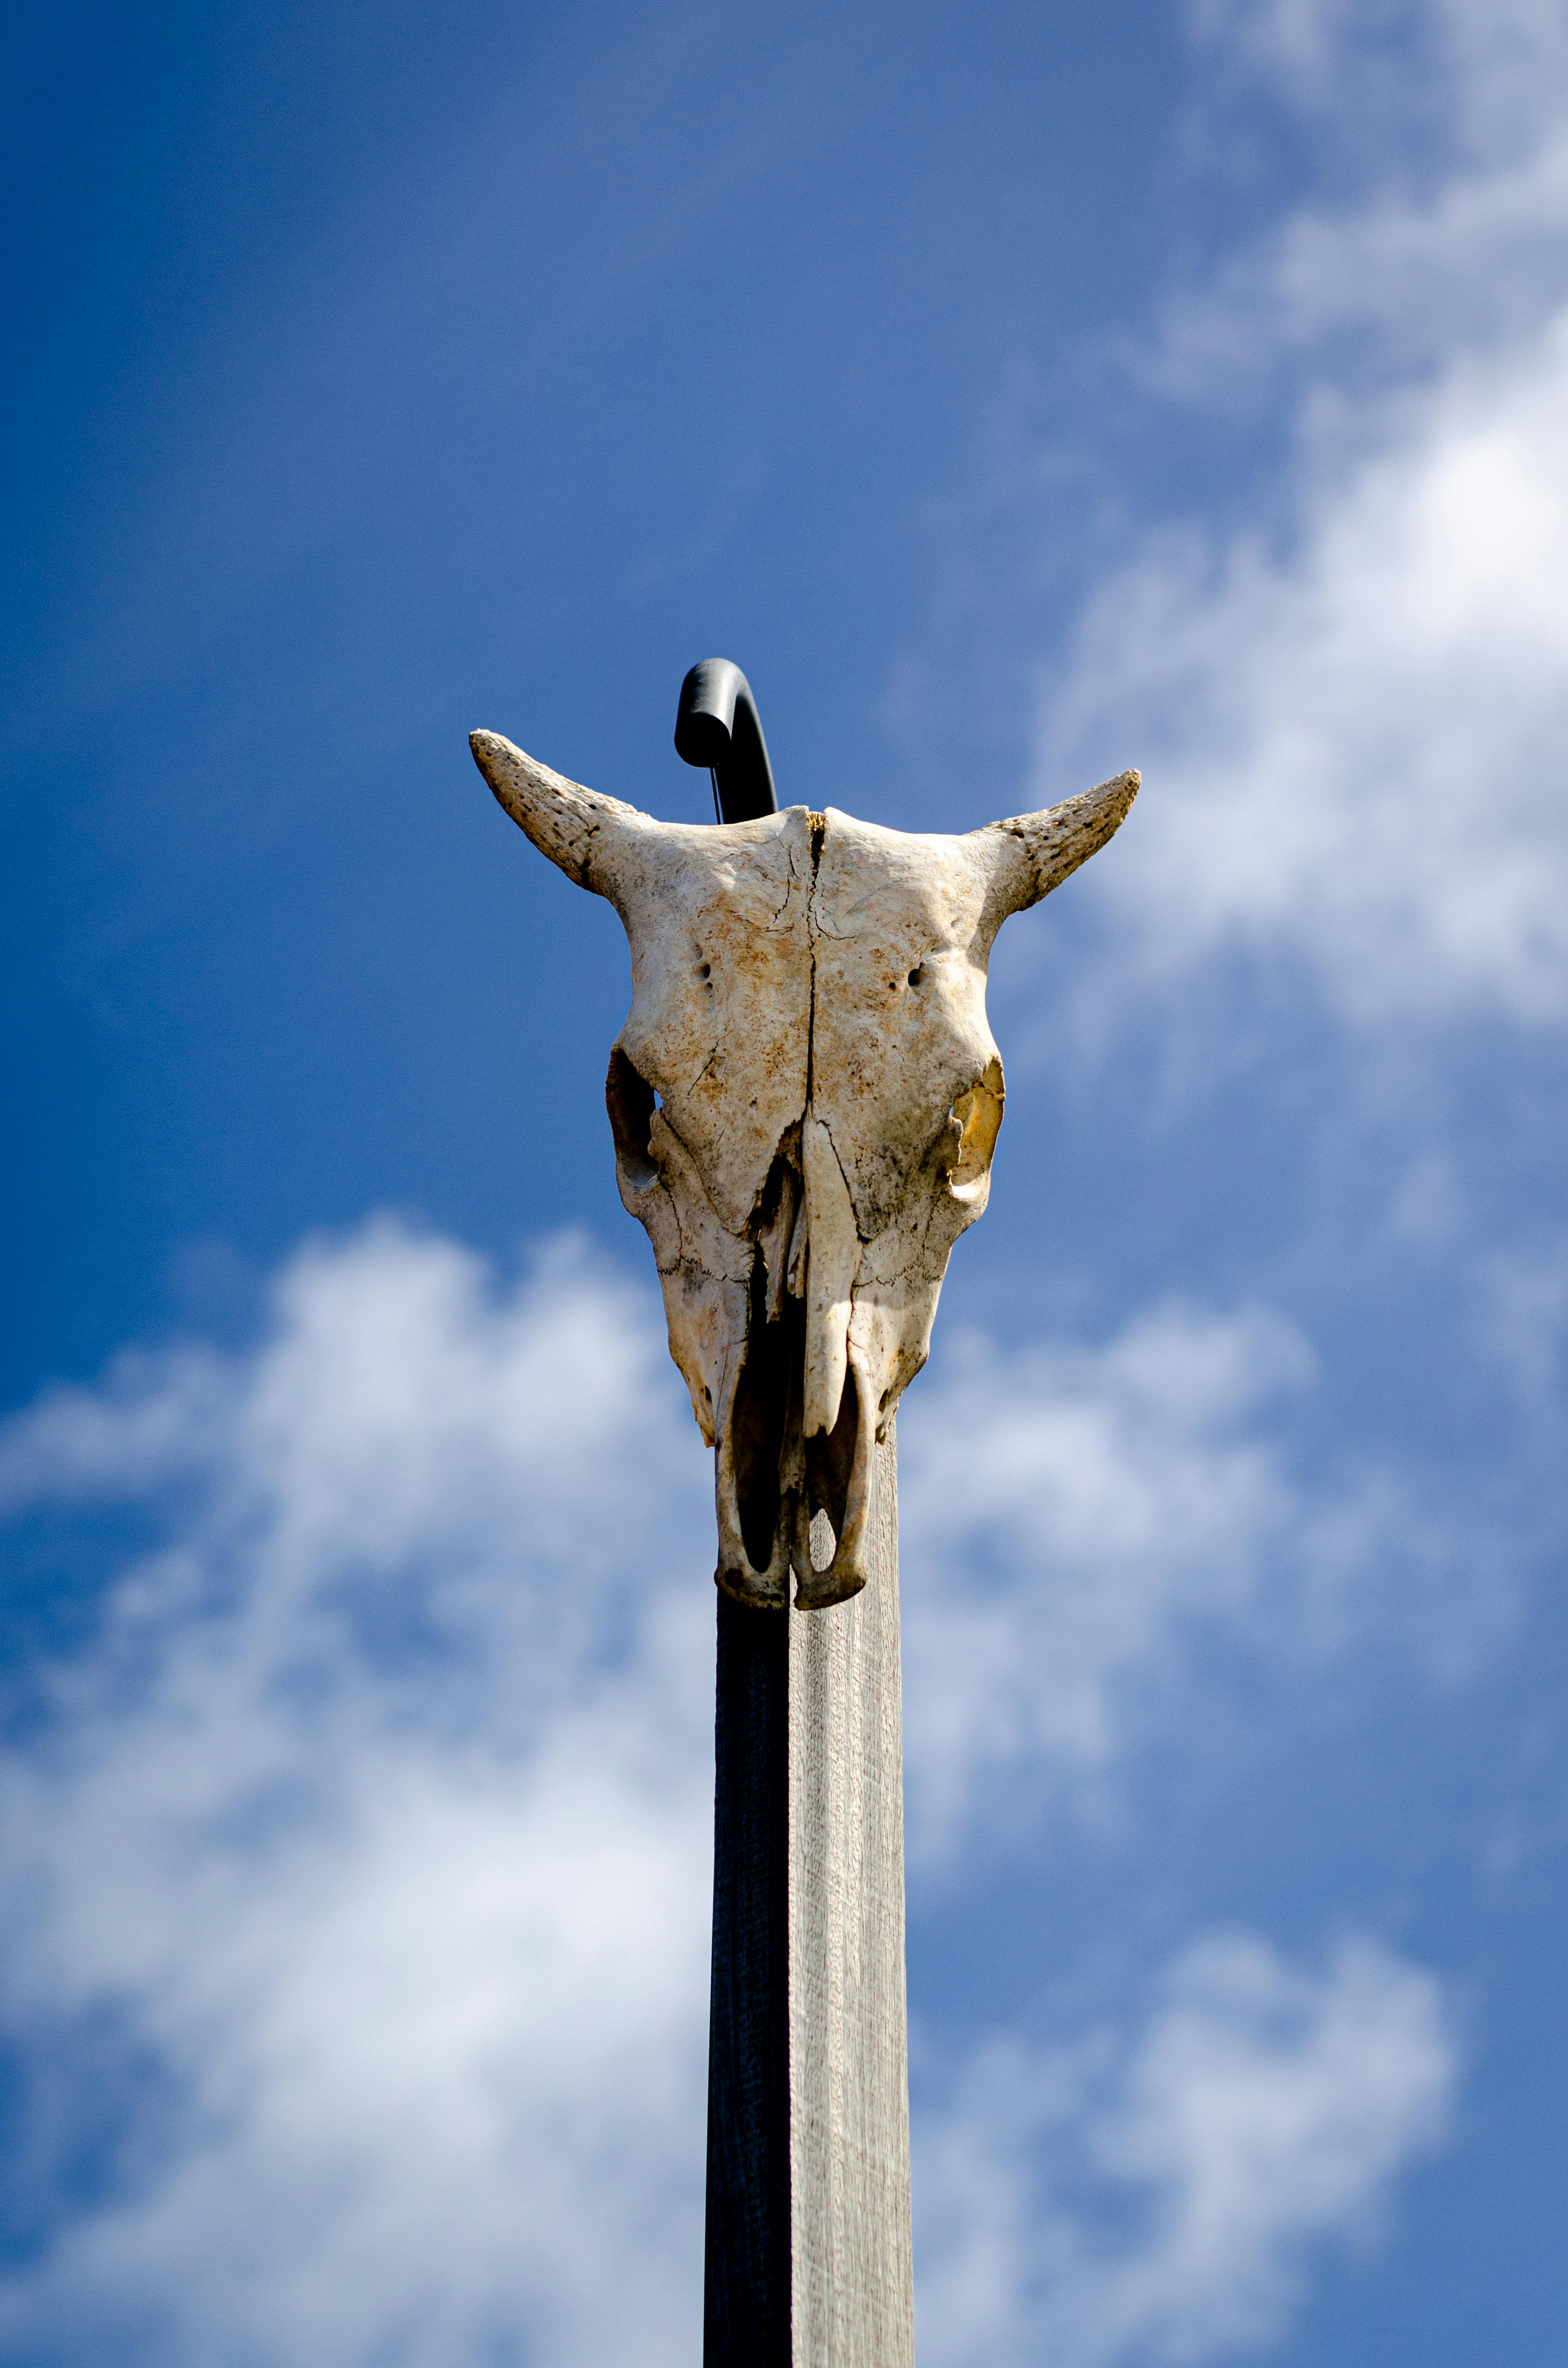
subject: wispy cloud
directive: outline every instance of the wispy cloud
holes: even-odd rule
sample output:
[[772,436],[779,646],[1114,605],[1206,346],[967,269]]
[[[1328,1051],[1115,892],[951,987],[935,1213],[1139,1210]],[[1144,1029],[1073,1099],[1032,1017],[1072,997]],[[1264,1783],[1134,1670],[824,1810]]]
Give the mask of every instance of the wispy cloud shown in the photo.
[[[947,2124],[928,2138],[923,2206],[927,2267],[923,2300],[922,2341],[939,2368],[1006,2368],[1048,2357],[1068,2368],[1206,2360],[1277,2337],[1301,2295],[1313,2253],[1327,2239],[1361,2243],[1382,2223],[1393,2177],[1442,2136],[1458,2061],[1449,2014],[1432,1977],[1369,1940],[1346,1941],[1322,1974],[1293,1968],[1253,1935],[1221,1932],[1187,1950],[1166,1969],[1146,2018],[1135,2032],[1091,2031],[1075,2046],[1037,2049],[1007,2038],[979,2049],[956,2083]],[[1085,2241],[1085,2203],[1093,2196],[1120,2217],[1119,2239]]]
[[1551,0],[1506,0],[1482,12],[1459,0],[1382,0],[1349,6],[1337,0],[1196,0],[1187,18],[1215,78],[1205,82],[1206,120],[1194,146],[1224,151],[1228,100],[1267,96],[1294,120],[1319,165],[1318,186],[1271,226],[1256,228],[1221,256],[1208,282],[1187,288],[1165,308],[1155,379],[1211,401],[1259,393],[1280,364],[1371,379],[1450,359],[1456,350],[1529,332],[1562,303],[1568,277],[1560,237],[1568,203],[1568,29]]
[[1135,749],[1149,779],[1135,826],[1089,878],[1088,894],[1116,913],[1123,973],[1163,976],[1237,954],[1300,965],[1337,1009],[1364,1023],[1477,1011],[1531,1024],[1568,1016],[1568,829],[1555,788],[1568,722],[1568,468],[1560,423],[1568,405],[1568,49],[1559,11],[1525,1],[1490,12],[1437,5],[1372,13],[1280,3],[1204,9],[1202,28],[1314,119],[1324,143],[1361,128],[1371,160],[1330,175],[1340,194],[1301,202],[1275,230],[1223,257],[1209,283],[1172,302],[1152,351],[1167,394],[1282,405],[1289,444],[1267,528],[1165,529],[1095,593],[1049,698],[1041,747],[1051,783]]
[[[0,1996],[38,2110],[31,2175],[51,2187],[30,2259],[0,2282],[5,2349],[51,2338],[156,2361],[490,2362],[527,2326],[556,2359],[686,2360],[696,2341],[709,1847],[710,1600],[700,1583],[707,1475],[685,1419],[648,1301],[563,1248],[499,1297],[477,1261],[451,1245],[385,1226],[301,1254],[281,1279],[267,1339],[229,1368],[186,1354],[121,1367],[106,1392],[55,1396],[11,1430],[12,1489],[119,1491],[202,1473],[172,1508],[165,1544],[123,1576],[95,1650],[56,1674],[42,1735],[9,1758],[0,1840],[11,1942]],[[74,2062],[89,2092],[59,2098],[61,2063]],[[83,2192],[83,2156],[119,2167]]]
[[1053,779],[1070,767],[1066,749],[1115,735],[1143,754],[1151,789],[1116,863],[1103,864],[1090,885],[1123,923],[1122,948],[1157,974],[1237,951],[1293,956],[1307,963],[1335,1004],[1364,1019],[1482,1008],[1536,1022],[1568,1016],[1568,835],[1556,789],[1556,760],[1568,729],[1568,465],[1559,423],[1568,404],[1568,325],[1553,324],[1528,352],[1449,376],[1434,393],[1399,405],[1381,449],[1312,485],[1300,542],[1281,560],[1251,537],[1216,552],[1196,540],[1168,541],[1097,596],[1051,724]]
[[1175,1302],[1143,1312],[1102,1345],[1041,1345],[1008,1356],[980,1337],[945,1341],[938,1369],[911,1395],[903,1416],[907,1702],[913,1845],[941,1852],[960,1839],[980,1800],[993,1840],[1010,1818],[1036,1818],[1043,1799],[1096,1782],[1170,1725],[1217,1633],[1270,1660],[1282,1650],[1296,1663],[1335,1651],[1399,1606],[1421,1656],[1467,1660],[1481,1642],[1454,1569],[1462,1554],[1394,1474],[1364,1463],[1309,1483],[1287,1445],[1297,1404],[1316,1377],[1312,1352],[1299,1330],[1267,1307],[1225,1313]]
[[1568,1373],[1568,1242],[1555,1233],[1545,1240],[1498,1254],[1488,1262],[1481,1280],[1483,1345],[1510,1378],[1521,1410],[1531,1428],[1554,1437],[1562,1429],[1564,1413],[1564,1380]]
[[[653,1292],[559,1243],[503,1289],[471,1253],[380,1222],[340,1242],[308,1244],[283,1269],[262,1338],[243,1354],[196,1348],[122,1359],[97,1389],[57,1393],[0,1438],[13,1508],[142,1501],[160,1527],[153,1549],[125,1549],[97,1628],[73,1654],[33,1674],[25,1719],[6,1749],[0,1879],[9,1933],[0,2017],[28,2100],[10,2201],[28,2240],[0,2278],[0,2348],[112,2346],[117,2359],[219,2367],[307,2358],[326,2367],[482,2368],[529,2342],[555,2362],[688,2360],[698,2339],[712,1660],[709,1471],[672,1370]],[[1264,1309],[1232,1315],[1166,1306],[1102,1344],[1008,1358],[950,1343],[944,1378],[911,1399],[905,1460],[912,1793],[916,1839],[936,1849],[1003,1761],[1013,1791],[1134,1754],[1165,1715],[1161,1684],[1197,1684],[1203,1625],[1256,1628],[1272,1588],[1277,1616],[1310,1642],[1313,1588],[1328,1570],[1360,1580],[1390,1551],[1389,1527],[1335,1499],[1314,1503],[1260,1424],[1273,1395],[1305,1386],[1312,1360],[1292,1328]],[[1415,2072],[1335,2169],[1340,2068],[1369,2018],[1425,1997],[1418,1978],[1354,1956],[1324,1989],[1289,1977],[1255,1946],[1195,1957],[1094,2111],[1083,2139],[1108,2175],[1166,2198],[1134,2271],[1124,2261],[1114,2293],[1134,2331],[1258,2322],[1295,2229],[1337,2222],[1397,2159],[1418,2118]],[[1073,2289],[1090,2292],[1114,2350],[1111,2285],[1084,2285],[1093,2217],[1074,2235],[1053,2205],[997,2289],[1006,2315],[1072,2235]],[[1290,2192],[1257,2233],[1203,2237],[1238,2144]],[[926,2150],[983,2164],[995,2150],[980,2075]],[[977,2277],[974,2236],[936,2248],[938,2315]]]

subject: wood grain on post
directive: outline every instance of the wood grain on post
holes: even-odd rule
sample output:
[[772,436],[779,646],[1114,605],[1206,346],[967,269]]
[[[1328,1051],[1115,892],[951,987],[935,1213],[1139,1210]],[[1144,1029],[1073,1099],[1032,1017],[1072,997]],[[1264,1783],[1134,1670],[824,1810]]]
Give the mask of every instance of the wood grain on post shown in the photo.
[[716,1866],[710,2105],[705,2368],[911,2368],[913,2351],[895,1445],[891,1435],[875,1458],[871,1575],[865,1589],[846,1604],[782,1617],[721,1600],[715,1826]]
[[887,1443],[876,1452],[869,1582],[848,1603],[791,1617],[790,1687],[790,2056],[792,2273],[792,2368],[912,2368],[914,2351],[908,2098],[901,1675],[895,1445],[891,1428]]

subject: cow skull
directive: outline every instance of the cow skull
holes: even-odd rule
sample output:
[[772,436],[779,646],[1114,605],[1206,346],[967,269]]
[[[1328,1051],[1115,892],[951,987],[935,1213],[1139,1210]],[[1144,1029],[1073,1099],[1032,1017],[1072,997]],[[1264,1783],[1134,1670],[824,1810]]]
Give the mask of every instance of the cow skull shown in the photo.
[[[911,835],[799,807],[730,826],[667,825],[556,775],[494,734],[472,734],[474,757],[501,804],[561,870],[615,904],[631,941],[633,1006],[610,1056],[607,1092],[622,1201],[648,1230],[662,1281],[671,1349],[716,1463],[720,1588],[751,1604],[787,1606],[818,1608],[847,1598],[866,1584],[871,1448],[925,1359],[951,1244],[983,1210],[1005,1094],[1001,1063],[984,1015],[985,964],[1001,921],[1046,894],[1115,833],[1138,789],[1130,772],[1055,807],[959,836]],[[816,1567],[812,1531],[825,1514],[832,1553]]]

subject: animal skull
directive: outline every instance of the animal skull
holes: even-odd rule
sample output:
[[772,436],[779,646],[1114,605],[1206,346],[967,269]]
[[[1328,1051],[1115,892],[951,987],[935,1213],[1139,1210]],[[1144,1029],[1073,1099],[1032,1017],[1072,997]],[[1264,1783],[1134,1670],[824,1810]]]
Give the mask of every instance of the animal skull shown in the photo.
[[[1058,806],[959,836],[911,835],[799,807],[738,825],[667,825],[556,775],[494,734],[472,734],[474,757],[501,804],[561,870],[616,905],[631,941],[633,1006],[610,1056],[607,1092],[622,1201],[648,1230],[662,1280],[671,1350],[716,1463],[720,1588],[749,1603],[787,1607],[792,1569],[806,1610],[845,1600],[866,1584],[870,1456],[908,1383],[923,1364],[951,1244],[983,1210],[1004,1099],[1003,1068],[984,1015],[985,964],[1001,921],[1046,894],[1113,835],[1135,796],[1140,776],[1130,771]],[[813,1566],[812,1530],[825,1513],[834,1543],[825,1568]]]

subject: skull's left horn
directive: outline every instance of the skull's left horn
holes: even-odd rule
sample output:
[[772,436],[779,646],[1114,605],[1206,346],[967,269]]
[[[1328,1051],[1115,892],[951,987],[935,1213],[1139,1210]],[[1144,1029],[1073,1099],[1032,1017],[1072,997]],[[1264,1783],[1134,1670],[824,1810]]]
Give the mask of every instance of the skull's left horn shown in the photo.
[[1112,837],[1127,814],[1140,786],[1141,773],[1131,769],[1051,808],[991,824],[969,835],[968,843],[983,853],[991,872],[991,891],[986,904],[991,936],[1008,915],[1030,907],[1056,887]]
[[481,730],[470,734],[470,744],[477,765],[499,803],[543,854],[578,883],[621,905],[628,882],[647,859],[648,842],[663,826],[636,809],[556,774],[497,734]]

